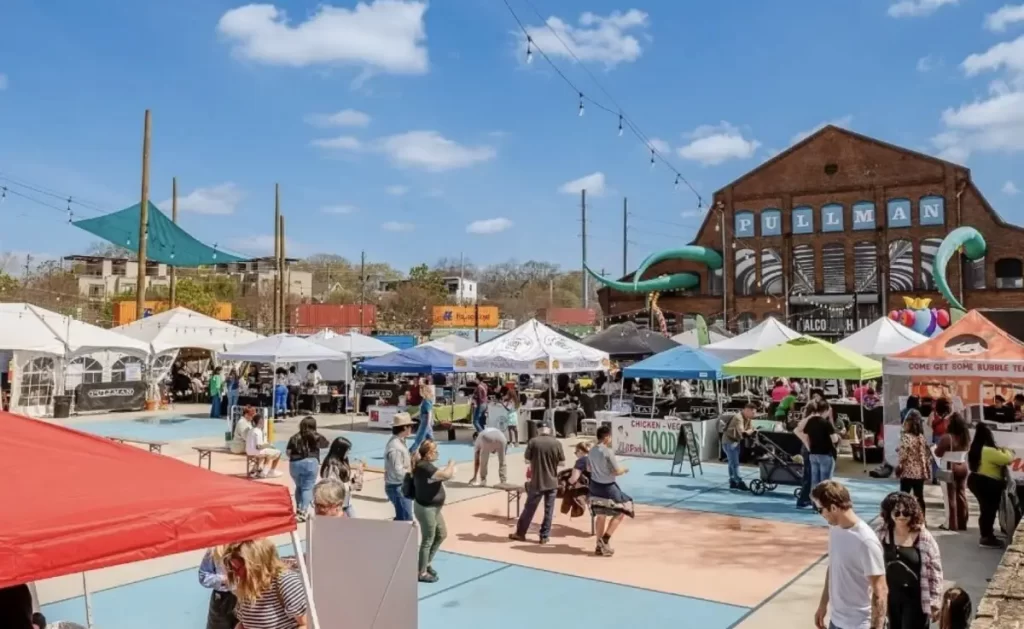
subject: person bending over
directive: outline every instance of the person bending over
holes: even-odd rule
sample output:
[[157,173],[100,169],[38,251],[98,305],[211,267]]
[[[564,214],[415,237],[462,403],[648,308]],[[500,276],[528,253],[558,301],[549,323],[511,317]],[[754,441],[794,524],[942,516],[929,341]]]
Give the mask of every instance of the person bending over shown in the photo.
[[474,436],[474,472],[469,484],[475,486],[487,484],[487,478],[490,454],[496,454],[499,462],[499,483],[507,483],[506,454],[508,443],[505,433],[498,428],[488,427]]

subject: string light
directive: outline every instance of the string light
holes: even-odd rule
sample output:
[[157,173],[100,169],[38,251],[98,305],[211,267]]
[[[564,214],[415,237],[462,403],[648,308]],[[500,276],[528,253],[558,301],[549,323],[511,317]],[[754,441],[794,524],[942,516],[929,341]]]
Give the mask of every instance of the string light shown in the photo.
[[533,60],[532,44],[533,42],[532,37],[528,36],[527,37],[526,64],[532,64]]
[[653,169],[655,165],[655,150],[651,147],[650,152],[651,152],[650,163],[651,168]]
[[579,99],[578,116],[582,117],[585,113],[584,104],[584,97],[581,91],[579,94]]
[[680,179],[679,175],[677,175],[675,179],[674,185],[674,189],[677,190],[678,190]]
[[623,117],[620,113],[618,123],[618,137],[622,137],[624,133],[623,122]]

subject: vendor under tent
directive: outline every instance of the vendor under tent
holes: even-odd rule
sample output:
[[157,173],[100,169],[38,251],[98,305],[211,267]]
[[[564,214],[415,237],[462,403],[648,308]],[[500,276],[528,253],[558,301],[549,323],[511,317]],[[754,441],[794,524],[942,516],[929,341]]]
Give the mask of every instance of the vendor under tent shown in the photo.
[[114,328],[113,331],[147,343],[152,354],[157,355],[185,348],[205,349],[216,355],[231,348],[261,339],[261,335],[231,324],[182,307],[178,307]]
[[356,331],[340,334],[335,333],[329,330],[323,330],[309,338],[314,342],[344,355],[345,364],[334,363],[327,366],[332,376],[327,379],[338,380],[339,369],[343,369],[343,378],[346,383],[346,400],[353,400],[353,368],[354,360],[381,356],[394,352],[397,348],[376,338],[362,334]]
[[771,316],[753,328],[737,336],[706,345],[702,349],[716,356],[726,363],[738,360],[755,353],[775,347],[784,342],[801,337],[801,334],[781,323]]
[[[1024,343],[1007,333],[977,310],[972,310],[940,334],[908,350],[884,358],[884,431],[886,460],[895,466],[895,450],[901,430],[901,412],[909,395],[927,398],[948,397],[954,410],[962,413],[969,422],[985,419],[997,394],[1011,402],[1015,393],[1024,390]],[[993,426],[997,445],[1014,449],[1019,457],[1024,456],[1024,435],[1019,431],[1024,430],[1020,423],[1001,423]],[[1015,477],[1024,480],[1024,470],[1011,470]],[[926,422],[926,436],[930,437],[930,425]]]
[[[83,573],[87,626],[93,626],[88,571],[236,542],[289,533],[296,550],[299,545],[291,496],[285,487],[238,479],[68,428],[7,413],[0,413],[5,438],[0,441],[0,456],[19,471],[17,482],[7,483],[5,508],[0,515],[0,588],[76,573]],[[297,555],[314,624],[317,619],[304,558],[300,551]]]
[[[699,332],[695,329],[691,329],[671,337],[676,343],[690,347],[700,347]],[[735,335],[719,327],[712,326],[708,328],[709,344],[720,342],[734,337]]]
[[136,380],[142,380],[142,367],[150,353],[149,346],[143,342],[33,305],[22,303],[2,303],[0,307],[0,354],[5,354],[4,371],[13,363],[10,406],[12,410],[35,416],[50,415],[54,395],[63,395],[67,389],[73,390],[81,381],[82,367],[87,363],[95,374],[91,379],[98,383],[112,381],[114,371],[119,371],[119,379],[128,380],[126,366],[129,362],[135,365]]
[[612,359],[621,360],[639,360],[678,347],[678,343],[659,333],[646,329],[639,328],[635,322],[630,321],[611,326],[601,331],[584,338],[581,343],[587,346],[606,352]]
[[873,323],[850,336],[836,343],[837,347],[843,347],[859,354],[880,360],[884,357],[902,352],[925,342],[928,338],[886,317],[881,317]]

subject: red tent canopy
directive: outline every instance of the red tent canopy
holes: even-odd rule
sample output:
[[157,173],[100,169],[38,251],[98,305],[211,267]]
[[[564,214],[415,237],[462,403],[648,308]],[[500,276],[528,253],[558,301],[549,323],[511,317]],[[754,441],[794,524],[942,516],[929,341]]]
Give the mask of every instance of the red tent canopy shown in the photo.
[[0,587],[106,567],[292,531],[297,526],[288,489],[213,473],[183,462],[42,421],[0,412],[0,458],[7,471],[0,485]]

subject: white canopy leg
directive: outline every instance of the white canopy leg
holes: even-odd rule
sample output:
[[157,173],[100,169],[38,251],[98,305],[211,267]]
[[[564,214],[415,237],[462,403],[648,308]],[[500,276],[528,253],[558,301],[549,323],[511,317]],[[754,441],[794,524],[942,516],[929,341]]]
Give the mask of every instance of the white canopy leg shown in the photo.
[[84,600],[86,613],[86,626],[88,629],[92,629],[94,625],[93,622],[93,617],[91,596],[86,572],[82,572],[82,580],[84,596]]
[[297,561],[299,565],[299,571],[307,601],[309,626],[312,629],[319,629],[320,626],[314,600],[313,592],[310,573],[303,553],[297,529],[291,532],[291,538]]

